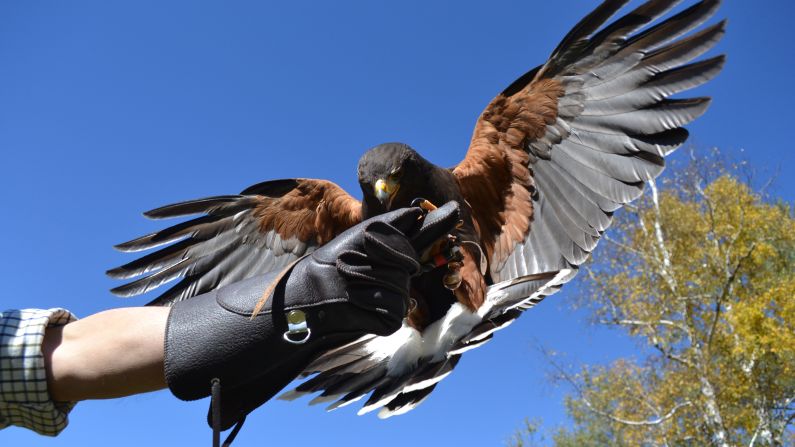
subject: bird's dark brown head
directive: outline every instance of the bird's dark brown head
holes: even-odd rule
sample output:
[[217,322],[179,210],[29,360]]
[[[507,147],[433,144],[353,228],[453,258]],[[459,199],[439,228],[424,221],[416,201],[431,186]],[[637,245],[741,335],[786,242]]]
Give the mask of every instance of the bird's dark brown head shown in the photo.
[[385,143],[369,149],[360,159],[358,166],[358,179],[363,192],[364,216],[372,216],[403,207],[409,206],[413,199],[421,196],[428,173],[433,169],[432,165],[409,146],[402,143]]

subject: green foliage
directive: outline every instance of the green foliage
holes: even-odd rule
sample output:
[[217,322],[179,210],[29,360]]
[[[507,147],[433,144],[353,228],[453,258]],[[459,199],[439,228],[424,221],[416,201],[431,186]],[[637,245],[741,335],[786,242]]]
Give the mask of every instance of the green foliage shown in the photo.
[[543,445],[544,439],[542,434],[540,433],[541,423],[541,419],[524,419],[524,425],[514,433],[506,444],[511,447],[538,447]]
[[638,362],[620,360],[608,366],[586,366],[578,373],[559,372],[575,391],[565,401],[573,426],[558,430],[553,437],[555,446],[735,446],[782,446],[792,442],[792,425],[795,414],[795,223],[790,205],[767,202],[736,174],[715,166],[693,166],[674,178],[661,193],[654,183],[638,205],[617,216],[609,234],[597,249],[594,260],[583,273],[581,305],[588,307],[594,322],[619,327],[638,341],[644,357]]

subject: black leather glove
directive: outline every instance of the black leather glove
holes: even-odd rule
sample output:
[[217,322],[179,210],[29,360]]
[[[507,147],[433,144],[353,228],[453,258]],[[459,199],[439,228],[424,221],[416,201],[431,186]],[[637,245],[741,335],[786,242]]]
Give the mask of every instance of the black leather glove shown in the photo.
[[[388,335],[400,328],[408,307],[408,291],[411,277],[420,272],[418,254],[452,230],[459,219],[458,205],[451,202],[422,218],[423,211],[416,207],[397,210],[368,220],[346,231],[332,241],[296,263],[286,274],[272,273],[248,279],[175,304],[170,313],[166,331],[165,374],[169,388],[179,399],[192,400],[209,396],[212,379],[219,379],[223,389],[221,404],[221,428],[226,429],[272,397],[298,375],[311,361],[327,350],[355,340],[367,333]],[[261,310],[252,318],[252,313],[266,291],[273,290]]]

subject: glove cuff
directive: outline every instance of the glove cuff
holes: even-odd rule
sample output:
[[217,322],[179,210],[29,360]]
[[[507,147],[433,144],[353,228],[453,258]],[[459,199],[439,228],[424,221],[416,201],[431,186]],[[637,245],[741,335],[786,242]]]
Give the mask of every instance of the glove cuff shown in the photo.
[[[218,377],[226,390],[240,390],[232,394],[244,395],[250,389],[254,402],[250,398],[241,403],[240,397],[223,399],[224,421],[233,424],[228,418],[245,410],[249,411],[269,399],[295,377],[318,355],[328,349],[357,339],[375,327],[384,328],[386,316],[361,307],[349,296],[321,299],[311,295],[311,290],[293,283],[305,283],[309,280],[303,271],[305,267],[299,264],[294,270],[283,276],[273,273],[251,278],[175,304],[172,308],[167,322],[165,342],[165,378],[171,393],[183,400],[194,400],[209,396],[211,380]],[[304,343],[294,343],[304,338],[301,333],[284,338],[291,326],[288,322],[288,316],[292,310],[301,310],[310,331]],[[274,280],[278,283],[260,312],[251,319],[252,311]],[[246,386],[253,382],[257,384],[255,391]]]

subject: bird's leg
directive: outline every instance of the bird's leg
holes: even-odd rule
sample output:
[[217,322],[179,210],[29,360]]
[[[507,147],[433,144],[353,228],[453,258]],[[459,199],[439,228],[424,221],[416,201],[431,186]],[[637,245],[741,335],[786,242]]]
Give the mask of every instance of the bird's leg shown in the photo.
[[476,257],[480,255],[465,245],[461,250],[464,260],[460,263],[461,267],[458,273],[461,279],[461,283],[453,292],[456,297],[457,301],[466,306],[469,310],[474,312],[481,306],[485,299],[486,287],[485,280]]
[[[462,279],[460,273],[463,260],[459,238],[449,233],[447,237],[442,239],[432,246],[428,253],[428,262],[424,262],[424,269],[428,271],[446,264],[449,272],[443,277],[443,283],[446,288],[450,290],[456,290],[461,284]],[[417,198],[410,205],[419,207],[427,213],[437,209],[436,205],[425,199]],[[459,221],[456,228],[461,228],[463,221]]]
[[463,256],[459,242],[457,237],[452,235],[448,236],[447,246],[442,252],[446,254],[448,273],[443,278],[443,282],[445,287],[450,290],[456,290],[460,285],[462,280],[461,273],[461,269],[463,265]]
[[406,317],[408,324],[419,331],[422,331],[427,325],[428,321],[428,308],[425,296],[423,294],[421,289],[412,284],[409,291],[409,306]]

